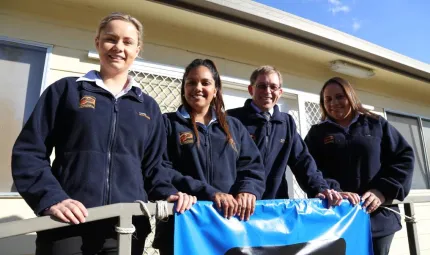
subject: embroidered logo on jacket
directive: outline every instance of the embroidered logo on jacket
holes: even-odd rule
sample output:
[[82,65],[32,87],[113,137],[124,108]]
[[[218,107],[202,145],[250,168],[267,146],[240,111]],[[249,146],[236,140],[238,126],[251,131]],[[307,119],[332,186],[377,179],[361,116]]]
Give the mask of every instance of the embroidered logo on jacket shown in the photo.
[[285,139],[280,139],[280,143],[285,143]]
[[93,108],[94,110],[96,103],[96,98],[92,96],[84,96],[80,99],[79,108]]
[[141,112],[138,113],[140,117],[141,116],[147,118],[148,120],[152,119],[145,113]]
[[324,144],[334,143],[334,136],[328,136],[324,138]]
[[179,135],[180,144],[182,145],[186,144],[190,144],[194,142],[193,134],[190,132],[180,132]]

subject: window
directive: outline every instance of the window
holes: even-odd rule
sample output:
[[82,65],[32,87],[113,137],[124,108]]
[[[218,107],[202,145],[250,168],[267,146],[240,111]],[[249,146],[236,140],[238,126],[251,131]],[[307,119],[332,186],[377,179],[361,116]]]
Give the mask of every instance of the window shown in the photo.
[[413,147],[415,155],[415,163],[412,184],[412,189],[430,189],[429,181],[430,183],[429,166],[430,162],[428,161],[430,157],[429,150],[430,152],[430,120],[415,116],[410,116],[392,112],[387,112],[387,118],[391,124],[400,132],[409,144]]
[[0,75],[2,78],[2,83],[0,99],[2,110],[0,114],[1,123],[0,128],[0,134],[2,145],[0,148],[0,193],[15,191],[11,175],[11,154],[13,145],[23,125],[29,117],[40,95],[41,90],[44,77],[45,64],[49,46],[44,47],[29,45],[0,38]]
[[177,78],[168,76],[154,74],[154,73],[145,72],[141,72],[136,70],[130,70],[129,73],[135,80],[137,82],[141,85],[144,92],[154,98],[159,105],[162,113],[176,111],[181,104],[181,95],[180,97],[182,79]]

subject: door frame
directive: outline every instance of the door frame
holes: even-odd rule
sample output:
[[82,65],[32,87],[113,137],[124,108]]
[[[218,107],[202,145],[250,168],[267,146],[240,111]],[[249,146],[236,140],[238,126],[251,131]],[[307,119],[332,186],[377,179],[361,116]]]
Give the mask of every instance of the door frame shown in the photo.
[[[43,93],[43,91],[50,85],[48,84],[47,83],[47,76],[50,69],[50,61],[52,53],[53,47],[53,45],[47,44],[31,41],[23,40],[15,38],[11,38],[6,36],[0,36],[0,41],[3,41],[20,45],[27,46],[33,46],[46,49],[46,52],[43,72],[41,84],[41,89],[39,95]],[[20,194],[17,192],[0,192],[0,199],[3,198],[21,198]]]
[[41,89],[40,94],[42,94],[45,89],[50,85],[48,84],[47,83],[47,77],[50,70],[50,62],[52,54],[53,46],[54,45],[37,42],[31,41],[30,41],[4,36],[0,36],[0,41],[4,41],[23,45],[24,46],[28,45],[29,46],[33,46],[43,48],[47,49],[46,50],[46,54],[45,58],[43,76],[42,75]]

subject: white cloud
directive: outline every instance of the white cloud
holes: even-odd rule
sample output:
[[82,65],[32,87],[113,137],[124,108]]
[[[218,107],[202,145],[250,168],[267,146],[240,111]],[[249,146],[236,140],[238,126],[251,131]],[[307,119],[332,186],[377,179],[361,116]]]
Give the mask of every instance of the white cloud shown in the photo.
[[360,21],[354,20],[353,21],[352,27],[354,32],[358,31],[361,27],[362,25]]
[[328,0],[329,3],[335,5],[341,5],[341,2],[338,0]]
[[338,13],[338,12],[342,12],[347,13],[350,11],[350,7],[345,5],[340,5],[329,9],[332,14],[334,14],[334,15]]
[[331,6],[329,9],[330,13],[331,11],[333,15],[337,14],[338,12],[342,12],[347,13],[351,10],[349,6],[347,5],[342,4],[340,0],[328,0],[328,1]]

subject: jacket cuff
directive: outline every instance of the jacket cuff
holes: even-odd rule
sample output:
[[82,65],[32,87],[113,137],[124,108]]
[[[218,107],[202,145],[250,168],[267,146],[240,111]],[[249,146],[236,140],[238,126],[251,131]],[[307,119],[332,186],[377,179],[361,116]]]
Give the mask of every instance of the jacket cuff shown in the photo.
[[214,197],[217,192],[221,192],[221,191],[209,185],[206,185],[204,189],[200,192],[199,193],[197,196],[198,199],[201,200],[206,201],[204,200],[212,201]]
[[151,201],[162,200],[166,200],[169,196],[177,194],[179,192],[177,189],[170,185],[166,185],[169,187],[163,186],[157,186],[157,188],[152,190],[151,191],[149,195],[148,193],[148,200]]
[[233,194],[236,195],[240,193],[248,193],[252,194],[256,196],[256,200],[260,200],[262,196],[262,194],[258,192],[257,193],[255,189],[250,189],[249,187],[247,188],[242,188],[238,189],[238,191]]
[[381,179],[371,185],[370,189],[375,189],[382,193],[382,194],[385,198],[385,200],[392,200],[397,199],[401,201],[404,200],[404,196],[399,196],[399,188],[394,185],[383,179]]
[[38,216],[42,216],[44,211],[50,207],[65,200],[70,198],[65,192],[61,190],[62,191],[58,191],[58,193],[52,196],[45,197],[41,199],[40,203],[34,208],[33,207],[34,213]]

